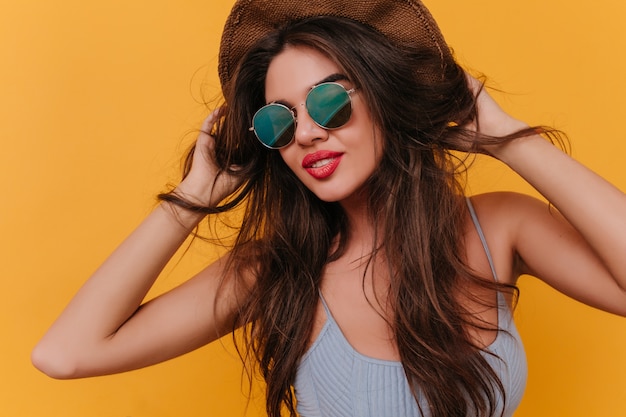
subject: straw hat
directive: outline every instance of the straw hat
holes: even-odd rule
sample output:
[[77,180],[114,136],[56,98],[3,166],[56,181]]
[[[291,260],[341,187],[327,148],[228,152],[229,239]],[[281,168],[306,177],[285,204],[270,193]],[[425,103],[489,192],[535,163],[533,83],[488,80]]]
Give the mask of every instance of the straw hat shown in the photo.
[[348,18],[372,27],[395,42],[436,49],[443,60],[450,57],[451,53],[436,23],[427,9],[419,0],[244,0],[237,0],[233,7],[224,27],[220,49],[218,70],[223,92],[227,95],[232,77],[240,61],[251,46],[262,37],[288,23],[316,16],[331,16]]

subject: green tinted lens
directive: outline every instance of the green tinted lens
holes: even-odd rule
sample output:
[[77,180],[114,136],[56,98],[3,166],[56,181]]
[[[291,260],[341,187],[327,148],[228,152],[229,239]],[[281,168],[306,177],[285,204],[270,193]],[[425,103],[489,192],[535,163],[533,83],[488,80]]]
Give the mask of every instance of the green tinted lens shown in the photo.
[[289,144],[294,136],[294,127],[295,127],[293,114],[290,109],[280,104],[274,103],[265,106],[258,110],[253,118],[253,129],[258,139],[266,146],[270,148],[280,148]]
[[327,129],[332,129],[340,127],[347,123],[351,115],[351,100],[348,92],[341,84],[335,83],[324,83],[316,86],[309,92],[306,101],[306,108],[311,118],[320,126]]

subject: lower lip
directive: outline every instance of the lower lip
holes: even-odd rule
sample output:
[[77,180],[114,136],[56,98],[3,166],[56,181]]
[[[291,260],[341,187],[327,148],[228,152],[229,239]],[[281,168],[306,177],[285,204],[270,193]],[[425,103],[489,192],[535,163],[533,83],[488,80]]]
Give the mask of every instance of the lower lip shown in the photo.
[[327,178],[332,175],[338,166],[341,160],[341,156],[339,156],[334,158],[327,164],[323,166],[315,168],[309,167],[304,169],[312,176],[317,179],[323,179]]

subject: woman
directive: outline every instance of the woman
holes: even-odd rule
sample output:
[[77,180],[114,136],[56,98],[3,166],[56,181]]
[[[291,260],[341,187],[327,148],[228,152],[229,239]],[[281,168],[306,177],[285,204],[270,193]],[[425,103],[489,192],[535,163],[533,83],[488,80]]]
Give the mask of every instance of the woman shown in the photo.
[[[32,360],[44,372],[61,379],[121,372],[157,363],[188,352],[238,328],[244,327],[243,354],[256,361],[267,383],[267,412],[278,417],[283,406],[293,415],[351,415],[510,416],[520,401],[526,377],[525,353],[509,312],[518,275],[529,273],[590,306],[626,315],[626,269],[622,254],[626,248],[625,195],[554,147],[539,134],[554,135],[546,128],[532,128],[504,113],[475,80],[458,66],[426,9],[416,1],[332,2],[284,2],[269,9],[264,1],[238,1],[225,27],[220,56],[220,74],[226,105],[207,118],[186,166],[184,179],[91,277],[35,349]],[[176,289],[142,305],[143,298],[168,260],[203,218],[241,205],[246,209],[231,252]],[[527,196],[500,192],[466,199],[458,182],[458,151],[488,154],[504,162],[540,191],[559,212]]]

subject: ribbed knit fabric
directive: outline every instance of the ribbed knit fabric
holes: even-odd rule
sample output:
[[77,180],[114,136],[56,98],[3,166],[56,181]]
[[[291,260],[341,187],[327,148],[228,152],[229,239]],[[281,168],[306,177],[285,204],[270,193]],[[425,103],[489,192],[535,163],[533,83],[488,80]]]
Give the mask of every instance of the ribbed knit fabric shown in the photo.
[[[298,402],[298,412],[303,417],[429,417],[425,401],[421,401],[424,414],[419,412],[416,401],[412,395],[401,362],[374,359],[361,354],[352,348],[336,322],[322,297],[320,296],[327,316],[327,320],[316,340],[301,360],[295,382],[295,390]],[[483,352],[485,358],[495,371],[505,387],[507,401],[504,416],[510,417],[518,406],[522,398],[527,378],[527,366],[525,352],[518,332],[513,321],[512,315],[503,295],[498,292],[498,322],[501,330],[494,341],[487,349],[498,357]],[[495,268],[481,228],[469,199],[468,205],[496,280]],[[498,416],[502,408],[501,398],[498,405]]]

